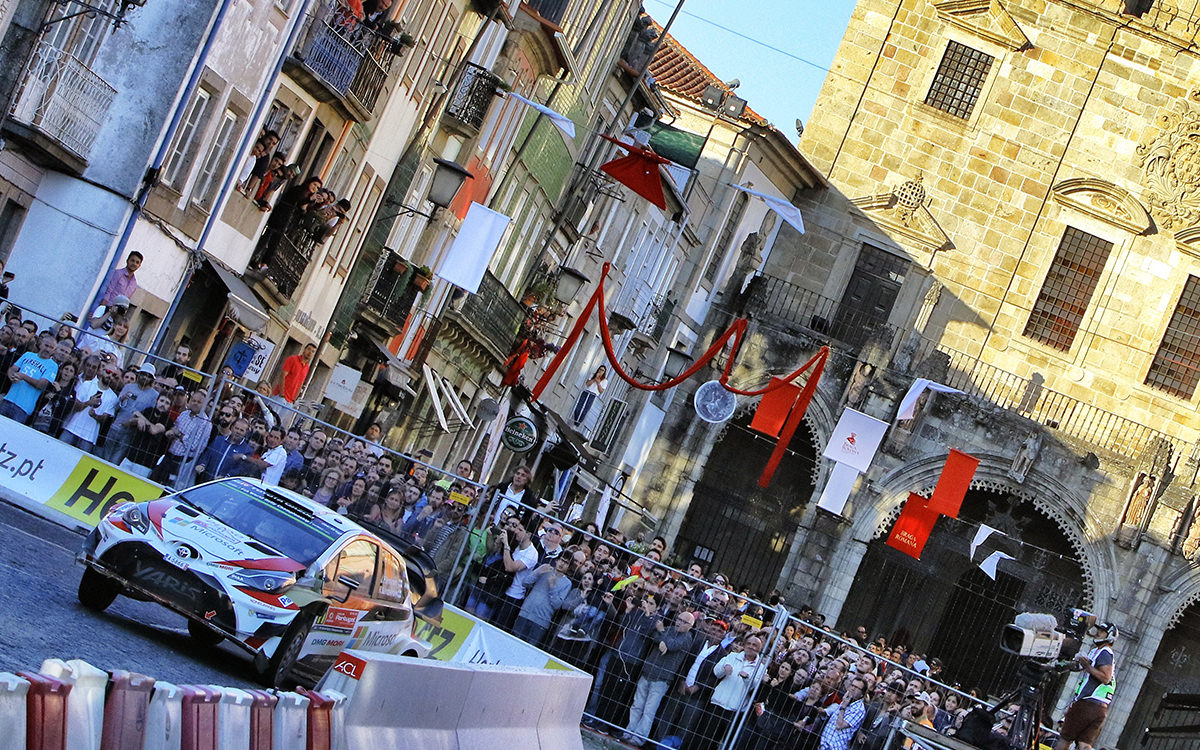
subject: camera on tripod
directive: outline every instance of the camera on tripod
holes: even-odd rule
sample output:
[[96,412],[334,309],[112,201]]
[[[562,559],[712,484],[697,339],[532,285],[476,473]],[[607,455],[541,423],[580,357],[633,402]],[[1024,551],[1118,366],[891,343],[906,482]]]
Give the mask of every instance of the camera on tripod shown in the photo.
[[1022,612],[1016,616],[1013,623],[1005,626],[1001,635],[1000,646],[1003,651],[1027,658],[1047,661],[1072,659],[1079,653],[1084,638],[1096,622],[1096,616],[1082,609],[1072,608],[1065,627],[1059,628],[1057,620],[1052,614]]

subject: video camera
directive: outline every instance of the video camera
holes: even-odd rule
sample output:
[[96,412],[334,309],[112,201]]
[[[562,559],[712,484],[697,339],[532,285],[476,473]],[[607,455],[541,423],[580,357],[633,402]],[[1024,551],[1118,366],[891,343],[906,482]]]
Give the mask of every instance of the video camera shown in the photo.
[[1071,660],[1077,655],[1089,630],[1096,623],[1096,615],[1074,607],[1070,612],[1067,623],[1061,630],[1054,615],[1039,613],[1022,613],[1016,616],[1013,623],[1005,626],[1002,632],[1000,646],[1002,650],[1023,657],[1040,660]]

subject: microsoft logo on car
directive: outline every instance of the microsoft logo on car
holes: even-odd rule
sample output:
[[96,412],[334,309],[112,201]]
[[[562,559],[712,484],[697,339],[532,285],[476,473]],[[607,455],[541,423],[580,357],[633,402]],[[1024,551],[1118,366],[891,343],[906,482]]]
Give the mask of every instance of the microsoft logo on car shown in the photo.
[[506,422],[502,431],[501,441],[504,446],[515,453],[523,453],[528,451],[536,445],[539,437],[538,429],[533,421],[527,417],[518,416],[510,419]]

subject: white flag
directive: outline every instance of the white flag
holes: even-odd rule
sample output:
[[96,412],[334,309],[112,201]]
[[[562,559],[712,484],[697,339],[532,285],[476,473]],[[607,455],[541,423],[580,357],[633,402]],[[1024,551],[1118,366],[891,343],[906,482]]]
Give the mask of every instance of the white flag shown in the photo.
[[576,133],[574,124],[572,120],[566,116],[544,105],[538,103],[514,92],[508,92],[507,96],[517,100],[526,104],[535,110],[549,118],[554,125],[567,136],[573,139]]
[[981,524],[971,544],[970,551],[970,556],[973,560],[977,549],[992,533],[1002,533],[985,524]]
[[845,463],[835,462],[827,483],[818,502],[818,507],[837,515],[842,515],[846,503],[859,473],[853,466]]
[[927,390],[948,393],[962,393],[961,390],[922,378],[918,378],[913,383],[902,400],[896,420],[908,420],[914,418],[916,404],[921,395]]
[[747,194],[760,198],[785,221],[800,233],[805,233],[805,228],[800,210],[787,200],[763,193],[738,184],[732,184],[732,187]]
[[986,559],[980,563],[980,567],[992,580],[996,580],[997,566],[1001,560],[1011,560],[1015,558],[1002,552],[998,551],[993,551]]

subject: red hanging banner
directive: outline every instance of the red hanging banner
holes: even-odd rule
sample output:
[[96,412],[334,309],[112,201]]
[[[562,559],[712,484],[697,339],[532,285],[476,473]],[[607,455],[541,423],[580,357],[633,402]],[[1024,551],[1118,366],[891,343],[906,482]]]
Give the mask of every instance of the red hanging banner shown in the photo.
[[817,356],[813,369],[784,425],[773,452],[758,482],[759,486],[764,488],[768,486],[786,451],[787,447],[802,421],[813,396],[827,360],[829,349],[823,348]]
[[926,507],[926,499],[911,492],[887,540],[886,544],[919,560],[932,529],[940,514]]
[[955,449],[950,449],[941,474],[927,505],[930,510],[957,519],[962,503],[979,463],[979,459]]
[[773,376],[770,380],[770,386],[778,386],[763,395],[757,407],[750,425],[751,429],[772,437],[778,437],[786,421],[802,390],[800,387]]

